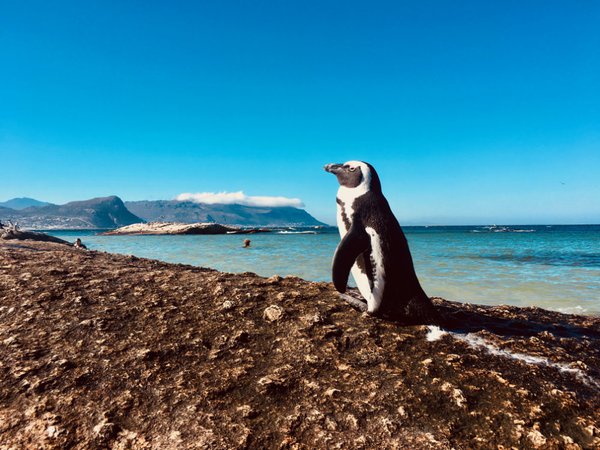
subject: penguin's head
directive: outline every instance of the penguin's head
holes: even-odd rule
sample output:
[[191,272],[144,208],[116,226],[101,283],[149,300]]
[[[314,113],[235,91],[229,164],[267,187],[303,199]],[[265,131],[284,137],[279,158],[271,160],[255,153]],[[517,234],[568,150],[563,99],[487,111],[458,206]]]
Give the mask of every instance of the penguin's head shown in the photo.
[[381,187],[379,179],[375,170],[370,164],[360,161],[349,161],[342,164],[328,164],[324,166],[325,171],[336,175],[340,186],[351,189],[356,188],[361,188],[365,190],[376,191],[380,191]]

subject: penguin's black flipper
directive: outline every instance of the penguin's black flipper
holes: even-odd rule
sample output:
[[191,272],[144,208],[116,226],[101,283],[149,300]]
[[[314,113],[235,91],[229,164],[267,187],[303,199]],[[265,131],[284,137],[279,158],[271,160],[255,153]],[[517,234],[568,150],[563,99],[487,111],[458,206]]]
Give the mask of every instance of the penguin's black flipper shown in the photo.
[[332,277],[334,285],[337,291],[344,293],[346,289],[350,271],[358,256],[369,248],[370,244],[370,239],[363,226],[359,221],[355,220],[345,236],[339,244],[334,255],[332,271]]

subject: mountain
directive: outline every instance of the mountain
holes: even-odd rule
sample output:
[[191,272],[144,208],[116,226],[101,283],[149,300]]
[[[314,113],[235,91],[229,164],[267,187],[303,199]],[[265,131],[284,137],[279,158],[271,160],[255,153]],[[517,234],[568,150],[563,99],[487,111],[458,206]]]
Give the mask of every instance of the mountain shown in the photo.
[[0,206],[0,219],[5,217],[8,215],[15,213],[17,213],[16,210],[11,209],[6,207]]
[[81,201],[70,202],[64,205],[50,205],[38,207],[31,207],[20,210],[0,210],[0,220],[11,220],[18,223],[22,228],[45,229],[79,229],[112,228],[143,222],[143,220],[131,213],[125,206],[121,199],[115,196],[111,196]]
[[191,223],[200,222],[213,222],[230,225],[253,226],[319,226],[326,225],[313,217],[304,210],[292,207],[259,207],[234,204],[205,204],[181,201],[170,201],[161,200],[157,201],[141,201],[125,202],[125,206],[134,214],[147,221],[161,221]]
[[146,221],[175,222],[189,223],[208,222],[230,225],[259,227],[308,226],[325,226],[304,210],[292,207],[260,207],[231,204],[216,204],[212,205],[178,201],[137,201],[124,203],[119,197],[111,196],[82,201],[76,201],[61,205],[32,206],[17,210],[0,206],[0,221],[12,221],[19,224],[22,228],[37,229],[78,229],[115,228]]
[[24,197],[19,198],[14,198],[4,202],[0,202],[0,207],[4,207],[16,210],[20,210],[31,207],[39,207],[51,205],[51,203],[40,201],[32,198]]

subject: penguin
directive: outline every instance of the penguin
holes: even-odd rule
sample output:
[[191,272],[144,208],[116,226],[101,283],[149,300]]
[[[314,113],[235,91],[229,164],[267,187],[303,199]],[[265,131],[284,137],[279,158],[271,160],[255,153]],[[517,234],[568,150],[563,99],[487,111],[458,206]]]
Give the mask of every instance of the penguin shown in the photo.
[[374,168],[369,163],[358,161],[349,161],[343,164],[328,164],[323,168],[336,176],[340,186],[337,193],[337,223],[341,239],[334,256],[332,267],[332,276],[335,287],[345,299],[353,303],[345,294],[350,271],[353,276],[359,291],[366,301],[366,309],[369,314],[410,324],[430,324],[439,322],[439,317],[433,304],[422,288],[416,275],[411,255],[406,238],[385,197],[382,192],[380,180]]

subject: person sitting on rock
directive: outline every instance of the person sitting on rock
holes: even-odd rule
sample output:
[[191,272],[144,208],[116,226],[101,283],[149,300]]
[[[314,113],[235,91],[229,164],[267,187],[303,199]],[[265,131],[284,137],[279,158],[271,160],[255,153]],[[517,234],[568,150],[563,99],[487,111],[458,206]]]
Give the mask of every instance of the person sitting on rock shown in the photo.
[[75,247],[81,249],[87,249],[87,248],[82,242],[80,238],[77,238],[75,243],[74,246]]

